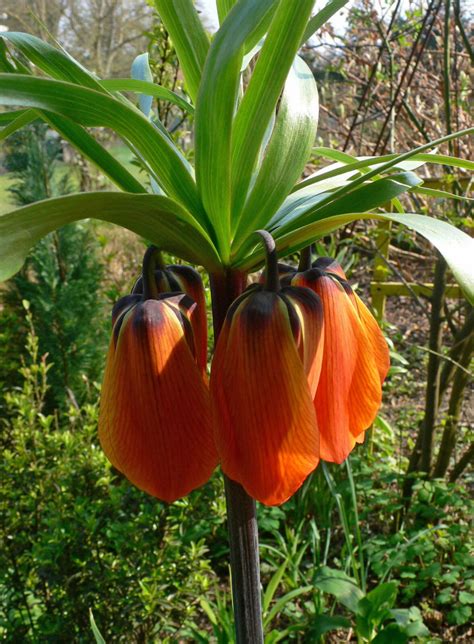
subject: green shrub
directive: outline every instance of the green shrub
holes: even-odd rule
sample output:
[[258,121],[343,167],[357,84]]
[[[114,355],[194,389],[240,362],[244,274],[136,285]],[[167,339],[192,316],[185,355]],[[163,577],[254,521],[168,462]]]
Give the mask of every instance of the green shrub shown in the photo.
[[79,410],[71,406],[64,416],[44,414],[44,404],[50,368],[45,359],[40,357],[38,337],[30,330],[28,337],[28,362],[21,371],[24,380],[21,390],[5,395],[10,419],[6,424],[0,439],[2,449],[0,505],[3,526],[0,553],[0,637],[5,641],[90,642],[89,609],[93,610],[96,621],[106,639],[118,642],[165,641],[202,610],[198,600],[213,587],[215,576],[211,569],[208,546],[222,529],[224,511],[219,478],[175,505],[167,506],[135,489],[109,466],[97,442],[97,404],[86,404]]

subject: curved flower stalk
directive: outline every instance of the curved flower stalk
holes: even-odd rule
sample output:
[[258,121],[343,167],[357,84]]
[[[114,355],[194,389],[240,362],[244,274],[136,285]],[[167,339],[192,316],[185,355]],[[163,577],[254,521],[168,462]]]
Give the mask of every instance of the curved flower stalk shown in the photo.
[[274,242],[266,233],[267,254],[266,284],[251,286],[231,305],[219,337],[212,365],[210,385],[216,443],[223,471],[232,479],[241,483],[250,495],[268,505],[281,504],[293,494],[319,463],[319,433],[312,401],[318,385],[322,359],[323,319],[320,298],[308,289],[291,286],[280,288]]
[[217,457],[212,436],[209,394],[197,353],[191,315],[196,303],[184,293],[158,293],[152,264],[155,248],[150,248],[145,255],[143,274],[143,293],[122,298],[114,308],[114,325],[103,383],[99,423],[99,438],[105,453],[113,465],[138,487],[163,500],[171,502],[185,495],[208,480],[217,463]]

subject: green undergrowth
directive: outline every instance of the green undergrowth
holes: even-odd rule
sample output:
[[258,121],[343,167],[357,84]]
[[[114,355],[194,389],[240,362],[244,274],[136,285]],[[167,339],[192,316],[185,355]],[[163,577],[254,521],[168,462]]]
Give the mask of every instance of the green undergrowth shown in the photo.
[[[2,530],[0,552],[0,637],[7,642],[91,642],[90,613],[105,642],[233,642],[233,635],[223,488],[219,471],[209,483],[176,504],[165,505],[135,489],[108,464],[97,442],[97,403],[45,413],[50,365],[40,354],[31,315],[27,313],[27,357],[21,369],[22,382],[5,396],[8,413],[1,434],[2,450],[0,508]],[[413,505],[399,522],[401,474],[395,456],[395,439],[389,425],[380,419],[375,435],[351,459],[351,465],[319,467],[290,501],[279,508],[259,507],[264,617],[267,643],[282,641],[309,642],[346,640],[350,629],[359,642],[441,642],[448,636],[461,642],[469,622],[474,595],[474,577],[469,528],[472,505],[465,487],[438,481],[416,483]]]

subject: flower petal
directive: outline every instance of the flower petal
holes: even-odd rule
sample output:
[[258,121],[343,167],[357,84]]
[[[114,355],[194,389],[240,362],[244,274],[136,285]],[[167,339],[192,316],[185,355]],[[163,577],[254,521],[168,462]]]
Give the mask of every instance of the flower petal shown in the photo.
[[190,320],[193,328],[196,346],[196,355],[198,363],[204,373],[207,367],[207,322],[206,305],[204,288],[201,277],[197,271],[191,267],[180,265],[173,265],[168,267],[168,272],[172,274],[182,291],[188,295],[196,302],[196,306],[191,313]]
[[212,433],[208,390],[186,340],[179,306],[174,302],[174,298],[144,301],[125,313],[117,338],[113,338],[110,346],[102,390],[99,429],[100,442],[110,462],[138,487],[163,500],[170,502],[185,495],[208,480],[217,463],[217,458]]
[[312,397],[314,398],[320,376],[324,344],[323,339],[324,327],[323,310],[320,298],[311,289],[291,286],[283,288],[280,292],[280,296],[289,303],[289,311],[294,311],[298,318],[298,324],[300,331],[297,341],[297,345],[304,367]]
[[314,269],[296,275],[292,284],[312,288],[322,299],[325,324],[323,361],[319,383],[314,400],[320,433],[322,459],[339,463],[343,461],[354,447],[356,437],[370,426],[374,419],[381,402],[381,383],[370,336],[361,321],[352,300],[338,281],[322,273],[320,269]]
[[287,306],[278,294],[266,291],[254,291],[229,313],[219,337],[212,367],[210,383],[216,441],[223,471],[232,479],[241,483],[251,496],[268,505],[281,504],[290,497],[319,462],[319,439],[312,399],[305,372],[294,338]]
[[381,385],[383,383],[387,375],[390,365],[390,357],[387,343],[380,328],[378,323],[367,307],[355,292],[354,295],[360,319],[365,327],[371,342],[373,351],[375,355],[375,359],[379,373]]

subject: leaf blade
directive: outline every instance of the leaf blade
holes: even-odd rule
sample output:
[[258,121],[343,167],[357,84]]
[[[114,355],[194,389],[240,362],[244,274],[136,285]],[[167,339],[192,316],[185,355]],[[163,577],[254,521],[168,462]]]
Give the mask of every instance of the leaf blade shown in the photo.
[[234,238],[235,245],[249,233],[264,226],[283,201],[303,171],[309,156],[317,128],[318,116],[318,95],[315,81],[311,71],[303,60],[297,56],[286,81],[275,126],[262,164],[251,192],[243,210]]
[[[472,258],[474,254],[474,241],[465,233],[446,222],[416,213],[347,213],[326,218],[280,236],[276,232],[275,239],[278,252],[283,256],[301,249],[311,243],[318,237],[332,232],[338,228],[358,219],[370,219],[386,221],[393,221],[407,226],[423,236],[443,255],[451,269],[455,278],[463,290],[468,300],[474,304],[474,275],[472,269]],[[235,268],[243,270],[249,270],[263,261],[263,255],[257,245],[245,258],[234,263]]]
[[60,81],[15,74],[0,74],[0,103],[7,105],[20,105],[37,108],[56,113],[73,121],[82,126],[108,126],[132,144],[155,175],[160,184],[169,195],[182,203],[192,213],[199,216],[202,210],[195,183],[188,171],[184,159],[172,142],[153,126],[140,111],[110,96],[91,89]]
[[197,184],[205,208],[214,226],[221,250],[225,252],[228,247],[230,239],[230,167],[232,130],[234,110],[237,98],[244,44],[256,33],[260,34],[261,23],[265,21],[277,0],[241,0],[233,8],[214,38],[204,67],[195,117],[195,147]]
[[29,60],[42,70],[53,78],[69,82],[100,91],[103,91],[98,80],[92,74],[65,52],[53,46],[30,34],[19,32],[3,32],[1,37],[10,42]]
[[[148,114],[151,108],[151,97],[153,97],[171,102],[185,111],[189,114],[194,114],[194,107],[185,99],[174,92],[166,88],[147,81],[136,79],[110,79],[101,81],[101,85],[106,89],[113,92],[118,91],[130,91],[140,93],[146,97],[150,97],[150,101],[144,104],[145,110],[140,106],[144,114]],[[148,110],[145,111],[148,105]]]
[[276,10],[253,73],[236,115],[232,133],[231,179],[232,185],[232,209],[236,217],[243,207],[261,144],[267,127],[294,59],[309,16],[314,4],[314,0],[301,0],[297,4],[292,0],[281,0]]
[[162,20],[173,42],[183,73],[187,89],[192,101],[196,102],[205,61],[209,48],[209,41],[206,33],[200,21],[194,6],[192,0],[155,0],[155,5]]
[[160,247],[196,264],[202,264],[207,270],[217,270],[220,264],[217,252],[205,232],[180,205],[166,197],[148,194],[137,195],[117,192],[98,192],[77,194],[46,200],[17,209],[0,217],[0,281],[6,279],[19,270],[31,247],[42,237],[59,227],[71,222],[90,217],[117,224],[150,240]]

